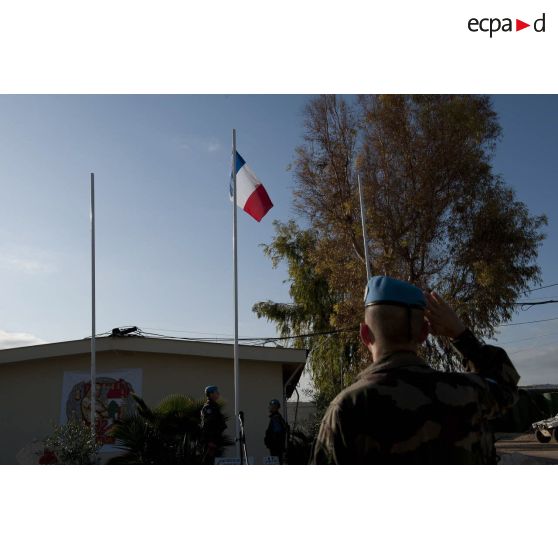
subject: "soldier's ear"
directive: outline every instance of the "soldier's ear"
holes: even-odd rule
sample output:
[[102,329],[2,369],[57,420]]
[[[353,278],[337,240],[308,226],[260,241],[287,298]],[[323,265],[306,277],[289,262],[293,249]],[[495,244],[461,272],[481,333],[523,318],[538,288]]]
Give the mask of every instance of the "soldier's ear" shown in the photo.
[[366,323],[360,323],[360,337],[363,344],[368,348],[374,343],[374,337],[372,332]]

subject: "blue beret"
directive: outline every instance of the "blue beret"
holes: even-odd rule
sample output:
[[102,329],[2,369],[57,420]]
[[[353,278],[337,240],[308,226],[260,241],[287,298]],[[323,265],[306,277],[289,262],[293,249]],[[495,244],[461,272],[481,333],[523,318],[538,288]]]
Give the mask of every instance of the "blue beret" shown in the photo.
[[424,294],[421,289],[409,283],[385,276],[376,276],[371,278],[368,282],[365,293],[365,306],[380,304],[390,304],[421,308],[426,308],[426,300]]
[[279,400],[275,399],[272,399],[269,404],[269,405],[273,406],[277,406],[280,407],[280,403]]
[[205,394],[208,395],[215,392],[218,392],[218,387],[215,385],[210,385],[205,388]]

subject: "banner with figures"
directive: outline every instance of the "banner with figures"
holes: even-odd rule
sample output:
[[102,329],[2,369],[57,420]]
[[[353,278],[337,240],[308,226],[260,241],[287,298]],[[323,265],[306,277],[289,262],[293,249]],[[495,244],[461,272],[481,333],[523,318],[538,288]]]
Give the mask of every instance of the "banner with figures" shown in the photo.
[[[142,392],[142,369],[119,369],[106,372],[99,372],[96,379],[96,401],[95,405],[96,413],[96,430],[98,434],[98,439],[103,445],[103,450],[109,451],[115,440],[111,435],[110,430],[114,422],[127,416],[135,410],[135,403],[132,397],[132,393],[141,396]],[[71,418],[90,424],[91,390],[90,373],[81,371],[66,371],[63,378],[60,418],[60,423],[65,425]]]

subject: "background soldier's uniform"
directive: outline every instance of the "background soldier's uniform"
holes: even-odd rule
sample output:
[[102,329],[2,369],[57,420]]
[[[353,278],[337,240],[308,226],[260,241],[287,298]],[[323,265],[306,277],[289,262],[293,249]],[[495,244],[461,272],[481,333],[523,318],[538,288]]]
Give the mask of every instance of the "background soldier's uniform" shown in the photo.
[[226,421],[221,412],[220,406],[215,402],[208,400],[202,408],[201,413],[201,420],[202,438],[205,448],[206,462],[211,463],[216,455],[216,448],[209,447],[209,444],[215,444],[218,448],[222,443],[222,435],[226,427]]
[[322,421],[311,462],[318,464],[491,464],[497,462],[493,435],[486,421],[499,415],[516,402],[519,376],[504,350],[496,347],[481,344],[467,329],[452,345],[462,355],[468,374],[435,371],[413,352],[393,353],[373,364],[360,374],[357,381],[338,395],[331,404]]
[[287,424],[279,412],[270,413],[270,419],[268,427],[265,434],[264,443],[269,450],[271,456],[277,456],[282,464],[285,448],[287,432]]

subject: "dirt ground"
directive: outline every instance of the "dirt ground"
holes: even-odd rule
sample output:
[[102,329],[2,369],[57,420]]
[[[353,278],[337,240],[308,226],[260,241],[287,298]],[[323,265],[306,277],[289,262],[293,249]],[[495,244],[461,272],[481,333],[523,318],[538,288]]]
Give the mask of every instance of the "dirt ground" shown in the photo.
[[497,452],[501,459],[499,464],[504,465],[558,465],[558,443],[554,439],[550,442],[546,444],[539,443],[536,439],[533,433],[523,433],[519,434],[496,434],[496,446]]

